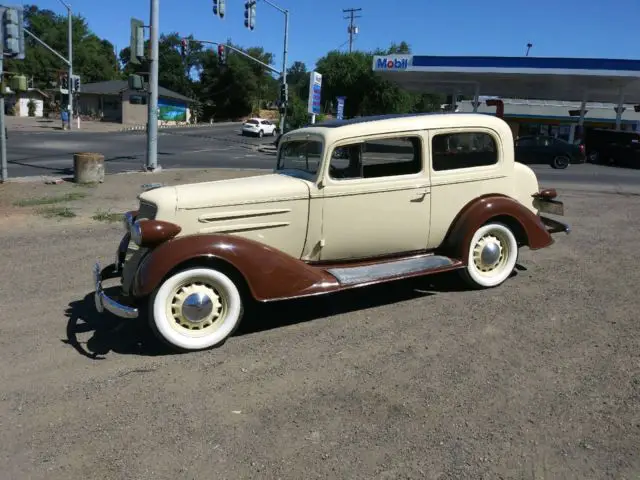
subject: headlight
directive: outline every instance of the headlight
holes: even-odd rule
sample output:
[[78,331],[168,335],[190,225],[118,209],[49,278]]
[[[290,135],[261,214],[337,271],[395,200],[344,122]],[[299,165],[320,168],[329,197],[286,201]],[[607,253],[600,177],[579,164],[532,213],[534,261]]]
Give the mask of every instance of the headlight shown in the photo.
[[137,245],[140,246],[142,241],[142,229],[139,221],[135,221],[131,226],[130,231],[131,236],[131,240]]
[[141,219],[135,221],[132,225],[130,231],[132,241],[140,247],[151,248],[156,246],[163,242],[176,236],[181,231],[181,227],[175,224],[166,221],[156,220]]

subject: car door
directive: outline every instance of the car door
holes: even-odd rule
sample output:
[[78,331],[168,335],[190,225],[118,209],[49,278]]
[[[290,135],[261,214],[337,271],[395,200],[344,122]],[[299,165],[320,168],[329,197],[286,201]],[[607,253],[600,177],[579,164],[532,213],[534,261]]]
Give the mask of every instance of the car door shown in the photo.
[[340,142],[329,151],[330,159],[324,173],[322,188],[322,220],[320,261],[349,260],[418,251],[426,248],[429,233],[430,201],[429,169],[424,166],[426,142],[419,131],[409,134],[384,136],[355,142]]

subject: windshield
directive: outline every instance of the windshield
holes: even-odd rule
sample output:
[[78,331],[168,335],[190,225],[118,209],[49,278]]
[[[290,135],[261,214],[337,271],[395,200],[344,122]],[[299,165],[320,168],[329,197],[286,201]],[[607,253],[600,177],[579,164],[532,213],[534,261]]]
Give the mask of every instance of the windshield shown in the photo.
[[322,151],[322,142],[315,140],[295,140],[286,142],[281,144],[277,164],[277,170],[282,170],[289,169],[302,171],[315,176],[320,167]]

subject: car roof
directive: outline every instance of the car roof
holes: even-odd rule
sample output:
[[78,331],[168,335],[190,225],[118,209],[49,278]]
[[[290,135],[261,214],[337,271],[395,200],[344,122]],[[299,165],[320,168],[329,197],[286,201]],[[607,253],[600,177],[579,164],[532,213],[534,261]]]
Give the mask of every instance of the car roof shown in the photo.
[[478,113],[448,113],[432,112],[430,113],[391,114],[360,117],[344,120],[331,120],[313,124],[290,131],[285,134],[287,140],[300,136],[305,137],[309,135],[318,135],[330,142],[336,140],[364,135],[375,135],[390,132],[400,132],[404,131],[462,127],[479,127],[492,129],[508,140],[513,140],[513,135],[509,126],[503,119],[490,114]]

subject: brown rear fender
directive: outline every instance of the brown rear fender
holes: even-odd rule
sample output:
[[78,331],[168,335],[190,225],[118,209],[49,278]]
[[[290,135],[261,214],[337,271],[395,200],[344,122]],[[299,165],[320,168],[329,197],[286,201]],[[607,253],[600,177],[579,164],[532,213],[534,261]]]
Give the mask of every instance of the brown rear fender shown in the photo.
[[202,260],[202,265],[206,265],[212,260],[218,260],[230,266],[242,275],[251,293],[256,300],[263,301],[313,295],[334,289],[338,286],[337,280],[331,275],[323,270],[309,265],[279,250],[261,243],[238,236],[219,234],[199,234],[174,238],[153,249],[141,262],[133,282],[133,296],[139,298],[149,295],[160,285],[167,275],[181,265],[189,262],[190,267]]
[[503,223],[511,228],[519,244],[527,246],[533,250],[544,248],[555,242],[539,217],[515,199],[503,195],[495,194],[480,197],[470,202],[463,208],[454,221],[448,233],[442,248],[450,257],[459,259],[466,263],[471,239],[478,228],[492,220]]

